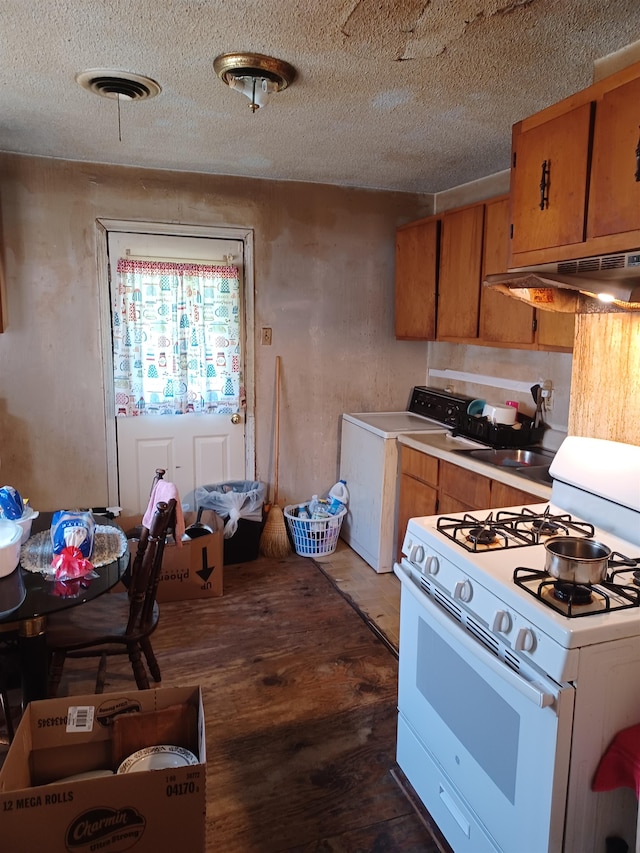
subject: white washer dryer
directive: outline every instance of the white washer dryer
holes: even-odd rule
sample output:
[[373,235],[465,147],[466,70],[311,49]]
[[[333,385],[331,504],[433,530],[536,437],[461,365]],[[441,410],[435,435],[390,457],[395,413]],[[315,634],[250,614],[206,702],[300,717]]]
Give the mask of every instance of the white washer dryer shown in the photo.
[[471,398],[452,395],[443,391],[416,385],[412,392],[407,412],[344,413],[342,417],[340,465],[340,478],[346,480],[350,495],[349,510],[342,524],[341,537],[354,550],[377,572],[392,572],[395,557],[398,468],[398,452],[397,439],[400,434],[423,432],[444,433],[448,428],[456,426],[459,413],[465,413]]

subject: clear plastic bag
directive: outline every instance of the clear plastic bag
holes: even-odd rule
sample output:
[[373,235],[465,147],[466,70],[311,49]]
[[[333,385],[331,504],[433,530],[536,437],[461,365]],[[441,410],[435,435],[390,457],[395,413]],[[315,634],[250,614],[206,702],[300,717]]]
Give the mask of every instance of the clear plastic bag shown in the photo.
[[227,520],[224,529],[224,538],[230,538],[236,533],[239,517],[255,521],[261,521],[263,506],[266,496],[266,484],[259,481],[232,481],[219,484],[207,485],[195,489],[194,496],[196,507],[214,510],[218,515]]

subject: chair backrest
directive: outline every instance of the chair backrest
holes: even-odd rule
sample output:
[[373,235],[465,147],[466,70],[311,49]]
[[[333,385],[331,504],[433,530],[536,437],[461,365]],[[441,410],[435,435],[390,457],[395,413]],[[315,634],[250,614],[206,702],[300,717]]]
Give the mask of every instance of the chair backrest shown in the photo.
[[129,589],[130,607],[127,628],[127,634],[135,632],[146,625],[151,621],[162,564],[167,531],[175,528],[176,500],[158,503],[149,529],[143,526],[133,564]]

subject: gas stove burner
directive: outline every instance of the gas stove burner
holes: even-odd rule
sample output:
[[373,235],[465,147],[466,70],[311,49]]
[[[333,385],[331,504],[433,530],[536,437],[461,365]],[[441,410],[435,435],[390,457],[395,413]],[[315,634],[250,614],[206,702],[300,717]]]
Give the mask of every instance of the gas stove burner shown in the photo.
[[503,510],[497,513],[497,520],[513,525],[514,529],[529,531],[534,538],[535,545],[544,541],[547,537],[561,535],[577,535],[589,538],[594,536],[595,530],[591,524],[573,519],[570,514],[553,514],[548,505],[542,513],[536,512],[526,507],[521,510]]
[[480,545],[488,546],[496,542],[497,538],[496,532],[490,527],[473,527],[468,532],[466,537],[468,541]]
[[558,535],[561,529],[566,529],[556,522],[550,520],[543,517],[539,518],[535,518],[531,523],[531,527],[539,536],[553,536]]
[[563,602],[569,602],[573,605],[577,606],[591,603],[593,599],[592,589],[589,585],[579,584],[569,582],[557,581],[554,585],[554,590],[553,594],[556,599]]
[[616,575],[626,572],[631,569],[635,570],[632,572],[633,578],[633,583],[640,586],[640,557],[636,558],[630,558],[618,552],[612,552],[608,562],[608,567],[609,571],[607,579],[613,582]]
[[526,530],[517,530],[510,522],[494,520],[492,512],[484,519],[479,519],[468,513],[462,518],[457,518],[442,516],[438,518],[437,528],[442,534],[470,552],[479,553],[507,548],[536,544],[534,536]]
[[518,567],[514,570],[513,579],[515,584],[533,596],[544,605],[549,607],[568,618],[603,614],[640,606],[640,588],[615,581],[610,578],[593,586],[561,582],[549,576],[548,572],[525,567]]

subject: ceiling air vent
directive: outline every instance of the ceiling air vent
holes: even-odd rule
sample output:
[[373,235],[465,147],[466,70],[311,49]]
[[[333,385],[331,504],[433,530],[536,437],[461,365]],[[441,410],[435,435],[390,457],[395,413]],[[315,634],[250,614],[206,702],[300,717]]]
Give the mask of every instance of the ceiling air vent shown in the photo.
[[76,82],[81,86],[91,92],[100,96],[113,99],[122,98],[131,101],[138,101],[154,97],[161,92],[161,87],[157,82],[148,77],[127,72],[110,69],[91,69],[76,75]]

